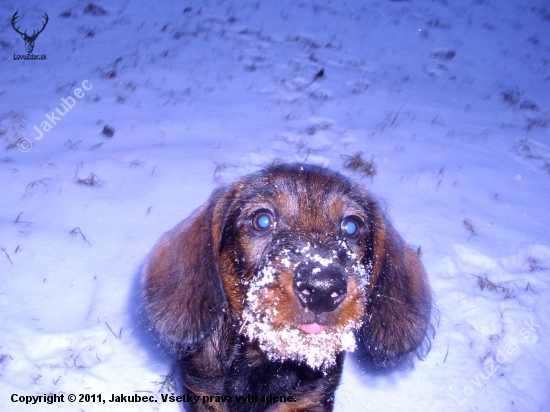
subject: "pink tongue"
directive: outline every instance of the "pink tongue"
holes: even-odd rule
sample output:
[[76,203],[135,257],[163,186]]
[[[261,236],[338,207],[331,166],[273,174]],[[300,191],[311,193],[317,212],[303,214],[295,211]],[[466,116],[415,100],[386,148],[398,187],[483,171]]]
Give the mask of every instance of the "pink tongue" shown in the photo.
[[316,323],[311,324],[299,325],[299,329],[306,333],[311,334],[316,334],[321,332],[327,328],[323,325],[320,325]]

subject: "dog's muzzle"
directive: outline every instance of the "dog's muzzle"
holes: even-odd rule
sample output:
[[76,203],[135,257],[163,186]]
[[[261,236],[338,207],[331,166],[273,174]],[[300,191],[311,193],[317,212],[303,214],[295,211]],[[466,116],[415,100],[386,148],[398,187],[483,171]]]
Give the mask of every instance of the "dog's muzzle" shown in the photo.
[[293,284],[293,288],[296,295],[301,304],[306,310],[310,310],[317,315],[326,312],[334,311],[345,298],[347,291],[347,281],[344,272],[335,266],[331,266],[325,267],[321,265],[313,264],[303,264],[296,268]]

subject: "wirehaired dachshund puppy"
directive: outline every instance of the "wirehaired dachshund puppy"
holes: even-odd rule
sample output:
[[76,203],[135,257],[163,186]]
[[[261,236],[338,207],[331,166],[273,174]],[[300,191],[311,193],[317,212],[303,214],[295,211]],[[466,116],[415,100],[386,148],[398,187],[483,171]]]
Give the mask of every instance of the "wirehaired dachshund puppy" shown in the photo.
[[429,349],[432,328],[430,322],[432,301],[427,276],[416,252],[406,245],[392,227],[378,204],[366,189],[342,176],[319,166],[292,164],[273,166],[239,179],[233,185],[215,191],[208,202],[159,240],[151,252],[143,272],[143,295],[148,318],[167,346],[177,356],[186,393],[201,399],[195,406],[195,410],[234,411],[329,411],[333,409],[335,391],[340,381],[345,352],[356,349],[356,336],[376,365],[387,365],[410,355],[424,356]]

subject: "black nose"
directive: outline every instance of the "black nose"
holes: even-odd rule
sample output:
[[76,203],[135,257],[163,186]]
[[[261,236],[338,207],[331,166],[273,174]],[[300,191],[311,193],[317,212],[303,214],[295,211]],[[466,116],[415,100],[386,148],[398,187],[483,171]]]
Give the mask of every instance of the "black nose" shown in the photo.
[[347,282],[343,272],[333,267],[321,267],[308,265],[297,268],[294,279],[293,286],[295,293],[303,307],[317,314],[324,312],[330,312],[336,309],[346,296],[347,286]]

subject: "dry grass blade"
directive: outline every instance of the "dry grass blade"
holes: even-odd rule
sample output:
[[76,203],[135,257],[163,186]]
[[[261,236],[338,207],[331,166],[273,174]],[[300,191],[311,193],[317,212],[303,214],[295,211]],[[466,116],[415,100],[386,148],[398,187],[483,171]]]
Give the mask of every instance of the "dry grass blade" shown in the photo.
[[89,245],[91,246],[90,241],[89,243],[85,236],[79,227],[77,227],[70,231],[69,233],[74,236],[75,236],[78,234],[80,234],[85,242]]
[[46,187],[48,186],[46,182],[46,181],[51,180],[53,179],[49,178],[44,178],[42,179],[33,181],[28,184],[26,188],[26,191],[24,196],[27,196],[29,192],[29,189],[31,189],[35,187],[42,186]]
[[99,178],[96,174],[92,173],[91,173],[89,177],[85,179],[78,179],[78,183],[81,184],[89,186],[100,186],[104,184],[104,181]]
[[118,339],[121,339],[122,330],[123,328],[121,327],[118,335],[115,334],[115,333],[107,322],[105,322],[106,325],[113,335],[114,336]]
[[169,392],[173,392],[176,390],[176,386],[173,378],[175,373],[174,369],[170,374],[166,375],[160,375],[163,377],[162,381],[158,382],[152,382],[159,386],[160,384],[160,388],[157,393],[163,392],[161,391],[166,390]]
[[470,234],[470,236],[477,236],[477,234],[475,230],[471,221],[467,219],[466,218],[463,222],[463,224],[466,229]]
[[0,248],[0,250],[2,250],[5,254],[8,259],[13,266],[13,262],[10,257],[5,248]]
[[512,289],[506,287],[492,281],[487,278],[487,276],[482,277],[480,276],[476,276],[478,280],[477,281],[478,285],[482,291],[485,290],[504,294],[507,299],[514,296]]
[[344,167],[358,173],[362,174],[363,176],[367,176],[371,177],[371,181],[377,172],[376,169],[376,165],[374,162],[374,157],[372,157],[370,161],[367,161],[362,158],[362,153],[360,151],[351,156],[345,155],[341,156],[344,161]]

